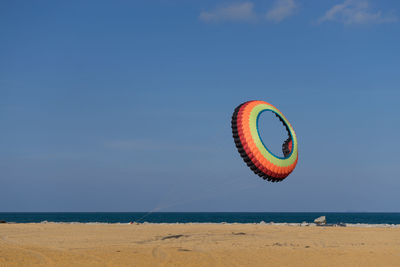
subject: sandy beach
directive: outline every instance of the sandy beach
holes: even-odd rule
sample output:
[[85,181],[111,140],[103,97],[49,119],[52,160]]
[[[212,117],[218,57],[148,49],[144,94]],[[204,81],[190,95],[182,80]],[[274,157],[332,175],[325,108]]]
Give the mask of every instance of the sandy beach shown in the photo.
[[400,228],[380,227],[340,227],[298,226],[251,224],[141,224],[137,225],[121,224],[70,224],[41,223],[37,224],[0,224],[0,266],[31,266],[35,265],[48,266],[197,266],[398,266],[400,262]]

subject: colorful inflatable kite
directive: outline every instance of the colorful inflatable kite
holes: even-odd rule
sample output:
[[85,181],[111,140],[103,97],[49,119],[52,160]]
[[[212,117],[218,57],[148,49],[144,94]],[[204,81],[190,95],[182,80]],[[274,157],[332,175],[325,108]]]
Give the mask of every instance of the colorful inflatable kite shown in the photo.
[[[238,106],[235,110],[232,116],[232,130],[234,141],[239,152],[243,159],[252,171],[267,181],[277,182],[281,181],[289,175],[294,169],[297,163],[298,157],[297,139],[293,128],[283,114],[275,106],[263,101],[248,101]],[[264,144],[260,136],[258,126],[258,120],[261,112],[269,111],[274,113],[284,125],[288,133],[288,139],[283,143],[282,148],[284,157],[280,157],[273,154]]]

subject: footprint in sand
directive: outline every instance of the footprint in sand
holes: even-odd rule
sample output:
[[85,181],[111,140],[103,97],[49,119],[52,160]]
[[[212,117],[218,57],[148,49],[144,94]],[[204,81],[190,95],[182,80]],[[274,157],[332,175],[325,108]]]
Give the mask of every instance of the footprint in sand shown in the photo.
[[167,258],[167,254],[164,250],[159,247],[155,247],[152,251],[152,253],[153,257],[162,261],[163,261]]

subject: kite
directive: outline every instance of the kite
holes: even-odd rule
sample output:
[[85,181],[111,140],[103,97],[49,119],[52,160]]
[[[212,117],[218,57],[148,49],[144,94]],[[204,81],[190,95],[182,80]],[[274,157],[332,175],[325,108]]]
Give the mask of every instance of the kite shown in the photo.
[[[286,178],[295,168],[298,160],[298,145],[296,135],[291,125],[283,114],[274,106],[264,101],[253,100],[244,103],[238,106],[234,111],[231,122],[233,138],[239,153],[245,162],[254,173],[266,180],[273,182],[279,182]],[[260,136],[258,125],[258,121],[261,113],[267,111],[273,112],[283,124],[287,131],[288,137],[284,142],[282,146],[283,158],[272,153],[264,144]]]

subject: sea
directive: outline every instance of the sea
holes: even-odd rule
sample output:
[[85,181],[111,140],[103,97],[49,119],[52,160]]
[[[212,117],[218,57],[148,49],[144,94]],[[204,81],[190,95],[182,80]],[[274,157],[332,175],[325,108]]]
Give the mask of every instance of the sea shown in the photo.
[[146,212],[47,212],[0,212],[0,221],[5,221],[9,223],[36,223],[45,222],[68,223],[131,223],[129,222],[148,223],[258,223],[262,222],[271,223],[300,223],[304,222],[311,223],[319,216],[326,216],[327,224],[338,224],[342,223],[351,224],[393,224],[400,225],[400,213],[372,213],[350,212],[250,212]]

